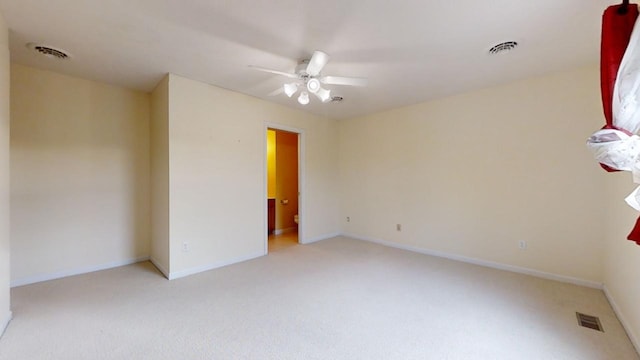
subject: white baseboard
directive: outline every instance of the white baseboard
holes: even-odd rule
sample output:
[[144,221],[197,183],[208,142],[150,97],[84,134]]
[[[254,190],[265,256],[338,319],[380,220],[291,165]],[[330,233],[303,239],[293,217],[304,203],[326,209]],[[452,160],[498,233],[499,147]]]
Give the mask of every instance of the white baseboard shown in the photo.
[[265,255],[263,251],[260,252],[226,261],[222,261],[215,263],[191,268],[179,271],[169,273],[168,279],[172,280],[184,277],[206,271],[226,266],[245,261],[260,257]]
[[386,246],[433,256],[462,262],[501,270],[524,274],[546,279],[553,280],[596,289],[603,289],[603,284],[598,282],[545,272],[533,269],[500,263],[474,258],[438,251],[421,248],[374,238],[347,233],[343,233],[342,236],[375,243]]
[[297,230],[297,228],[295,227],[289,227],[291,228],[279,229],[274,230],[273,234],[276,235],[280,235],[286,233],[296,232]]
[[299,242],[302,244],[309,244],[320,241],[325,240],[336,237],[342,235],[339,233],[329,233],[331,234],[327,234],[308,239],[301,239],[303,240]]
[[10,287],[16,287],[57,279],[99,271],[132,264],[149,260],[149,255],[141,257],[116,261],[109,263],[83,268],[72,269],[53,273],[39,275],[13,280],[12,279]]
[[638,338],[626,320],[626,318],[610,292],[604,284],[603,289],[606,297],[614,311],[616,315],[626,332],[630,340],[638,353],[640,355],[640,343],[638,340]]
[[7,315],[3,318],[5,319],[0,320],[0,338],[1,338],[9,324],[12,319],[12,313],[10,310]]
[[149,259],[152,264],[168,279],[169,279],[170,272],[163,266],[161,265],[159,261],[152,257],[149,258]]

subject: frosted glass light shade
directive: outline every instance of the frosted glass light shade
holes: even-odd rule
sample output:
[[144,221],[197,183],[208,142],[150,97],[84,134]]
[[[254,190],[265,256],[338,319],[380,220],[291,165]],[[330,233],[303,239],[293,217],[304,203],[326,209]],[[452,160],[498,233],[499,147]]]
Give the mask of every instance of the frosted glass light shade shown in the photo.
[[321,88],[314,94],[323,102],[327,102],[332,99],[331,98],[330,92],[332,91],[322,88]]
[[291,83],[287,84],[284,84],[284,90],[285,94],[289,97],[292,97],[296,92],[298,88],[298,85],[295,83]]
[[303,105],[307,105],[309,102],[309,96],[307,92],[305,91],[303,91],[298,98],[298,102]]

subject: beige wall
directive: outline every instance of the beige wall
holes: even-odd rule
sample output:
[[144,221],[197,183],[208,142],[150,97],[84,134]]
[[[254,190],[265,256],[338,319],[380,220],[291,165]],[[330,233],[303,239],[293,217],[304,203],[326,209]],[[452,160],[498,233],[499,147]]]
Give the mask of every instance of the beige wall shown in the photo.
[[11,74],[11,224],[12,282],[16,285],[128,263],[149,256],[149,94],[142,93],[13,64]]
[[[298,213],[298,135],[299,134],[281,131],[276,131],[276,166],[277,170],[276,177],[276,231],[295,230],[296,224],[293,217]],[[287,200],[286,205],[281,201]]]
[[8,30],[1,13],[0,16],[0,337],[2,334],[7,324],[11,317],[10,304],[10,211],[10,177],[9,173],[10,169],[9,161],[10,137],[10,112],[9,108],[10,88],[10,76]]
[[[339,223],[335,210],[338,204],[336,198],[337,188],[337,131],[336,122],[171,74],[169,82],[169,116],[170,202],[171,223],[170,228],[171,273],[174,278],[210,268],[265,254],[266,218],[266,122],[302,129],[306,140],[306,196],[305,211],[307,224],[302,241],[312,241],[339,233]],[[189,251],[185,252],[182,248],[184,242],[188,243]]]
[[156,87],[151,95],[151,119],[150,123],[151,181],[151,260],[165,275],[169,277],[170,269],[169,238],[169,138],[168,130],[169,118],[168,100],[169,96],[168,75]]
[[602,175],[607,178],[606,201],[605,206],[607,210],[607,214],[605,218],[606,242],[604,255],[604,281],[607,294],[619,317],[636,347],[640,352],[640,283],[639,279],[640,269],[640,246],[626,239],[639,214],[633,209],[626,205],[624,199],[635,187],[628,172],[608,173]]
[[[343,229],[347,233],[360,237],[538,271],[597,284],[602,282],[602,269],[604,197],[600,191],[605,182],[585,145],[585,139],[602,124],[598,69],[590,67],[564,73],[536,78],[364,117],[340,122],[340,162]],[[525,251],[518,249],[519,239],[529,243]],[[402,224],[402,232],[395,231],[398,223]]]
[[[150,95],[16,65],[11,69],[11,193],[12,281],[18,284],[121,264],[151,255],[167,275],[179,276],[264,254],[265,124],[275,124],[302,130],[305,144],[303,178],[303,241],[314,241],[342,232],[361,237],[525,268],[605,285],[609,297],[637,346],[640,329],[640,287],[635,275],[640,273],[640,248],[624,238],[638,215],[621,200],[633,187],[628,173],[606,174],[597,167],[583,144],[586,137],[602,124],[597,68],[587,68],[523,81],[355,119],[335,122],[170,74]],[[9,317],[9,171],[0,171],[0,332]],[[0,168],[8,169],[9,106],[7,29],[0,17]],[[518,240],[527,240],[527,250],[517,248]],[[186,241],[190,251],[181,249]]]

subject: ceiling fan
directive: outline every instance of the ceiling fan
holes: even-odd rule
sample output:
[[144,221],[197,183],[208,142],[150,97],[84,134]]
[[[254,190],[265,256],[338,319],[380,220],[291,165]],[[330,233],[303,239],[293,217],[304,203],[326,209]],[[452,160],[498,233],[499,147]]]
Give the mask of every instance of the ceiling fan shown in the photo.
[[251,65],[249,66],[257,70],[287,77],[296,80],[285,84],[270,95],[276,95],[283,92],[290,98],[300,89],[302,89],[298,98],[298,102],[303,105],[309,104],[309,93],[313,94],[324,103],[332,101],[331,90],[322,87],[323,84],[328,85],[367,86],[367,79],[364,78],[321,75],[322,70],[329,60],[329,56],[324,52],[316,50],[310,59],[301,61],[296,68],[294,73],[279,71]]

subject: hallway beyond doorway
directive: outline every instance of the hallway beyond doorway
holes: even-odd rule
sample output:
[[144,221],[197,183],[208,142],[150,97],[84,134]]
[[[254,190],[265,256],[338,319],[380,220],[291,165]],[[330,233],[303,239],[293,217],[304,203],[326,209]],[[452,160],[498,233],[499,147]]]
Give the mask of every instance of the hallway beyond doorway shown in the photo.
[[298,235],[297,230],[293,232],[288,232],[281,234],[277,235],[271,234],[268,237],[268,252],[278,251],[298,245]]
[[291,129],[286,130],[277,128],[266,127],[266,166],[267,224],[266,252],[279,250],[296,245],[300,241],[299,226],[300,222],[299,205],[300,191],[299,187],[300,173],[300,161],[301,133]]

